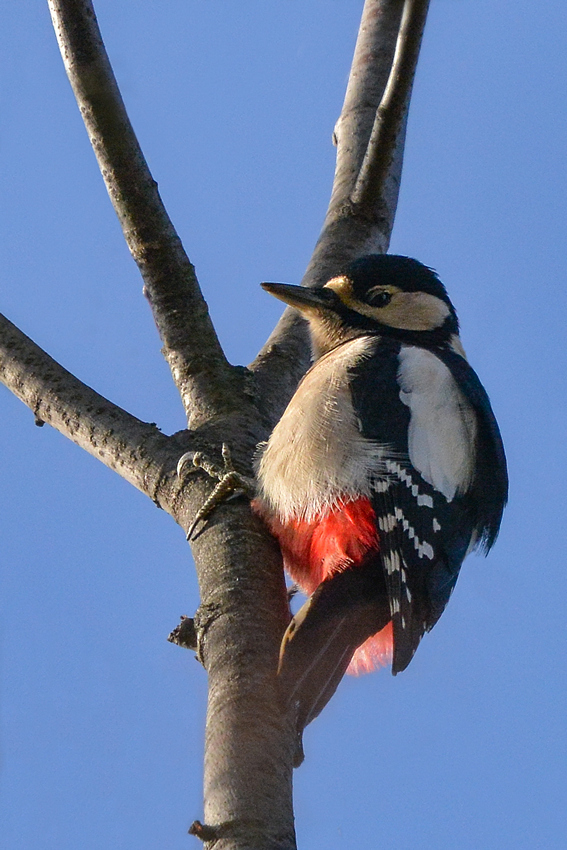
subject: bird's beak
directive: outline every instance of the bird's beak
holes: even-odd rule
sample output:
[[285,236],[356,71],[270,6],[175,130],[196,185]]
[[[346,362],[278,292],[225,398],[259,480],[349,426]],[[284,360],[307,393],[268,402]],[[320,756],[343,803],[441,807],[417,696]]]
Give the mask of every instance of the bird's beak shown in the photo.
[[264,290],[270,293],[280,300],[293,307],[303,312],[307,312],[324,309],[331,310],[336,306],[337,298],[336,294],[330,289],[314,289],[295,285],[280,283],[264,282],[260,284]]

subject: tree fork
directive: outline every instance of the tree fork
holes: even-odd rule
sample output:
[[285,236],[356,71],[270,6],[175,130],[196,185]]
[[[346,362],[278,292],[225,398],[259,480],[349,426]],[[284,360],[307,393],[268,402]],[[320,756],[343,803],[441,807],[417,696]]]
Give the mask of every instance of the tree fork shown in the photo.
[[[177,459],[189,449],[213,456],[225,442],[232,451],[238,471],[250,476],[254,446],[268,435],[309,363],[304,324],[287,312],[250,368],[230,366],[222,352],[192,265],[162,203],[131,126],[103,44],[91,0],[48,0],[63,60],[100,167],[132,255],[138,264],[171,372],[193,430],[168,437],[107,401],[67,372],[5,319],[1,325],[0,380],[31,408],[37,420],[51,424],[147,494],[186,531],[213,485],[204,471],[182,481],[175,472]],[[192,832],[217,850],[295,850],[292,802],[292,766],[297,744],[293,719],[280,711],[275,674],[281,637],[290,618],[279,549],[244,498],[220,506],[192,541],[201,595],[196,621],[200,654],[209,676],[205,758],[204,824],[196,821]],[[386,251],[393,222],[400,177],[407,107],[429,0],[366,0],[343,111],[336,127],[337,165],[328,214],[303,283],[318,287],[345,262],[370,251]]]

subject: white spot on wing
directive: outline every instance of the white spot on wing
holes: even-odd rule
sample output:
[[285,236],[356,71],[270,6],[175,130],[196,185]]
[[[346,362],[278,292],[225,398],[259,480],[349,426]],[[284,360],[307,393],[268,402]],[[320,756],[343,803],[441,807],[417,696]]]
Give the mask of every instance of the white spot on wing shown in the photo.
[[[390,479],[386,478],[379,479],[372,479],[370,485],[372,490],[377,493],[382,493],[387,492],[391,485]],[[387,466],[388,461],[386,461]]]
[[390,532],[395,528],[397,524],[397,520],[395,516],[391,514],[384,516],[378,517],[378,526],[380,530],[386,533]]
[[402,527],[409,539],[414,541],[414,546],[420,559],[424,557],[424,556],[430,560],[434,560],[434,551],[432,546],[426,541],[420,541],[414,529],[404,515],[402,510],[399,508],[395,508],[395,518],[402,523]]
[[399,463],[391,459],[387,459],[385,462],[386,469],[393,474],[410,489],[412,495],[416,498],[418,506],[423,506],[433,508],[433,502],[432,497],[428,494],[419,493],[419,486],[415,484],[409,471]]
[[395,572],[399,571],[401,566],[399,552],[393,551],[389,553],[384,555],[384,563],[386,567],[386,570],[389,575],[393,574]]
[[409,456],[412,464],[421,474],[426,481],[451,501],[457,493],[466,492],[472,481],[475,460],[476,420],[474,412],[459,389],[448,367],[430,351],[414,346],[402,346],[399,355],[398,381],[400,385],[400,400],[410,408],[411,415],[408,437]]

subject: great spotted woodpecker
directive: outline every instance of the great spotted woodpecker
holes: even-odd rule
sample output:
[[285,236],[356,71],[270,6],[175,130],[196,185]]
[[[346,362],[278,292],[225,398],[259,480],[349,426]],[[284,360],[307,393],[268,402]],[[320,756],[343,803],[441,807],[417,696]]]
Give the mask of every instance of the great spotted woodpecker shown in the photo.
[[296,706],[299,731],[320,712],[346,671],[361,674],[390,661],[394,675],[408,666],[424,633],[435,625],[450,598],[464,557],[475,547],[487,552],[496,540],[507,495],[507,470],[500,434],[485,389],[468,363],[458,335],[458,322],[454,307],[435,272],[414,259],[392,255],[371,255],[361,258],[319,290],[278,283],[264,283],[262,288],[299,310],[309,323],[315,360],[257,459],[258,494],[253,504],[280,543],[287,572],[310,599],[293,619],[282,643],[280,677],[287,699]]

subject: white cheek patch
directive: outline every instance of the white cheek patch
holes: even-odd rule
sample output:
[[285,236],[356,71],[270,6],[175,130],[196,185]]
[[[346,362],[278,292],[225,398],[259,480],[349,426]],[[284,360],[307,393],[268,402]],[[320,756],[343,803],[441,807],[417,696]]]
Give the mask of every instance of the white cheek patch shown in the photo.
[[460,391],[448,367],[431,352],[415,346],[402,346],[399,355],[398,381],[400,386],[400,399],[410,410],[411,414],[408,437],[409,458],[412,464],[420,473],[425,480],[451,501],[455,495],[466,492],[471,484],[475,466],[476,420],[474,411]]
[[450,314],[450,309],[445,302],[429,293],[421,292],[400,292],[392,301],[391,307],[384,311],[386,315],[385,322],[395,327],[411,330],[430,330],[441,326]]
[[427,331],[440,327],[450,315],[450,308],[445,302],[430,293],[420,292],[403,292],[394,287],[389,287],[384,290],[392,293],[392,300],[387,306],[379,307],[374,307],[353,297],[352,292],[335,285],[335,281],[331,281],[332,287],[347,306],[361,314],[367,316],[381,324],[400,329],[419,331]]

